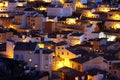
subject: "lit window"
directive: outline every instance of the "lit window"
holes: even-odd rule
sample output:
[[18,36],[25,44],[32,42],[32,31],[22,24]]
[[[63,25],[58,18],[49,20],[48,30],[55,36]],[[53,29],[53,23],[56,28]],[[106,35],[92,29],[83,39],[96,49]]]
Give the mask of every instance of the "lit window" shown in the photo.
[[86,77],[82,76],[82,80],[85,80],[85,78]]
[[48,69],[48,65],[43,66],[46,68],[44,69]]
[[33,59],[29,58],[29,62],[32,62],[32,60]]
[[75,80],[79,80],[79,78],[77,77],[75,77]]
[[35,64],[34,67],[37,68],[38,66],[39,65]]
[[31,53],[32,53],[32,51],[28,52]]

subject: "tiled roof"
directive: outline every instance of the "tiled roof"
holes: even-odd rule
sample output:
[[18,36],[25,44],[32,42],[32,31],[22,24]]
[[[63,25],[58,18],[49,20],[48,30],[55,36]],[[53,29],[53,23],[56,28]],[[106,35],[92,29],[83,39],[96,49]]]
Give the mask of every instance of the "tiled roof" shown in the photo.
[[43,49],[43,54],[51,54],[53,51],[49,49]]
[[79,72],[80,72],[80,71],[72,69],[73,68],[63,67],[59,69],[58,70],[58,71],[62,71],[64,74],[69,75],[75,74]]
[[50,54],[54,51],[49,49],[43,48],[45,49],[39,49],[34,52],[37,54],[39,54],[40,52],[40,50],[44,51],[41,53],[45,54]]
[[79,36],[83,35],[83,33],[77,32],[70,35],[71,36]]
[[79,51],[75,50],[74,49],[69,47],[70,48],[65,48],[74,54],[79,55],[80,54]]
[[32,8],[25,8],[24,11],[36,11]]
[[93,54],[89,54],[87,55],[86,55],[79,57],[71,59],[71,61],[73,61],[81,64],[86,62],[97,57],[97,55]]
[[106,74],[107,72],[106,71],[94,68],[86,71],[85,72],[89,75],[90,75],[94,76],[98,74]]
[[66,41],[62,41],[57,43],[56,42],[56,46],[58,46],[67,45],[67,42]]
[[74,31],[61,31],[61,32],[57,34],[60,34],[67,35],[73,32]]
[[52,41],[45,41],[42,43],[46,44],[50,44],[55,45],[56,43]]
[[35,42],[17,42],[15,46],[14,50],[18,50],[29,51],[34,51],[37,45],[37,43]]

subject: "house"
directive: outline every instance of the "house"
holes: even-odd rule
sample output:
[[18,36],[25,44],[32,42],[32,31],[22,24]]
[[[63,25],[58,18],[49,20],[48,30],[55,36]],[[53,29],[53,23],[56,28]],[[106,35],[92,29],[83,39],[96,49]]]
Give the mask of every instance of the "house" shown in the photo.
[[108,37],[107,41],[115,41],[117,37],[118,39],[120,37],[119,32],[119,28],[118,30],[108,29],[110,30],[105,30],[104,33],[106,36],[107,39]]
[[24,6],[19,6],[15,7],[15,12],[19,13],[23,13],[25,8],[27,7]]
[[53,51],[49,50],[44,48],[45,49],[39,49],[38,44],[35,42],[17,42],[14,49],[14,59],[16,60],[20,60],[18,61],[22,60],[28,63],[28,66],[32,67],[39,71],[46,71],[50,73],[51,75],[52,63],[52,55]]
[[12,37],[13,35],[13,33],[11,31],[3,29],[0,29],[0,43],[5,43],[7,40],[8,39]]
[[[111,29],[116,30],[120,29],[119,24],[120,26],[119,22],[120,20],[107,20],[109,21],[105,21],[106,30],[107,29]],[[108,26],[108,24],[109,24],[109,25]]]
[[84,40],[84,34],[80,32],[76,32],[72,33],[72,34],[68,36],[67,40],[69,40],[66,42],[70,43],[68,44],[73,46],[74,45],[81,44]]
[[46,22],[58,22],[58,18],[54,16],[50,16],[46,17]]
[[120,63],[114,63],[113,65],[112,63],[111,71],[112,69],[111,74],[113,75],[119,79],[120,79],[120,75],[119,77],[120,73]]
[[22,13],[19,13],[15,15],[14,18],[13,24],[17,24],[21,26],[18,28],[26,28],[27,23],[26,25],[27,17],[27,15]]
[[57,4],[56,5],[50,4],[47,8],[47,16],[52,16],[63,17],[67,17],[72,15],[72,8],[65,8],[61,6],[63,5]]
[[70,47],[69,49],[69,45],[64,41],[61,42],[57,43],[56,44],[55,49],[55,53],[53,55],[54,59],[53,57],[53,70],[56,70],[60,68],[65,66],[70,67],[70,63],[69,59],[75,58],[78,54],[79,55],[79,53],[77,53],[74,49],[73,51]]
[[113,20],[119,21],[120,19],[119,20],[120,16],[119,9],[117,8],[113,8],[113,10],[109,11],[108,15],[107,16],[108,19]]
[[9,58],[13,59],[14,57],[14,53],[15,41],[8,39],[7,38],[6,45],[6,54],[7,58]]
[[89,80],[103,80],[104,79],[104,75],[108,74],[107,73],[106,71],[93,68],[94,69],[91,69],[84,72],[87,73],[88,77]]
[[95,52],[100,52],[98,51],[104,50],[103,46],[106,46],[107,42],[107,39],[105,38],[97,38],[93,39],[90,39],[89,41],[91,45],[92,45]]
[[107,63],[103,62],[105,59],[104,58],[100,56],[96,56],[95,54],[91,53],[92,54],[88,53],[90,54],[83,55],[80,57],[81,56],[71,59],[70,58],[71,63],[71,67],[74,69],[81,71],[85,71],[89,70],[93,68],[101,69],[102,70],[106,70],[108,67]]
[[0,54],[6,56],[6,43],[2,43],[1,45],[0,43]]
[[54,50],[55,48],[56,43],[55,43],[52,41],[43,41],[45,42],[38,43],[38,46],[41,48],[45,48]]
[[81,72],[77,70],[71,68],[65,67],[61,68],[58,70],[58,72],[62,80],[87,80],[87,75],[83,72]]
[[31,14],[27,16],[27,23],[26,21],[27,25],[28,26],[32,29],[35,30],[43,30],[43,23],[45,20],[43,15],[42,14],[34,13],[35,14]]
[[31,80],[49,80],[49,73],[44,71],[34,71],[27,74],[29,75]]
[[56,31],[56,23],[54,22],[44,22],[44,27],[43,31],[46,33],[52,33]]
[[93,39],[98,38],[99,38],[99,31],[98,33],[96,32],[95,31],[94,27],[96,26],[93,24],[89,24],[84,28],[84,32],[85,40]]

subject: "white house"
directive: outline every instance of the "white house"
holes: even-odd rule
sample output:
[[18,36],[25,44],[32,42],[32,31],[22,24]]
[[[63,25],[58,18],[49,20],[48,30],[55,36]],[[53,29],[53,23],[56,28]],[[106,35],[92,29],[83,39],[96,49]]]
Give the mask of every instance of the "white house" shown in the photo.
[[61,6],[57,5],[51,5],[47,7],[47,15],[50,16],[64,17],[67,17],[72,15],[72,8],[65,8]]
[[80,32],[76,32],[72,33],[72,34],[68,36],[67,41],[69,44],[69,45],[73,45],[82,44],[80,43],[84,41],[84,34]]
[[28,63],[28,66],[33,67],[37,70],[42,71],[47,71],[51,73],[52,65],[52,55],[53,51],[46,49],[39,49],[38,44],[35,42],[24,42],[26,43],[22,42],[17,42],[14,49],[14,59],[17,60],[22,60]]
[[94,68],[92,69],[91,69],[87,71],[85,71],[88,75],[88,79],[92,78],[90,79],[92,80],[103,80],[104,78],[104,76],[107,72],[106,71]]

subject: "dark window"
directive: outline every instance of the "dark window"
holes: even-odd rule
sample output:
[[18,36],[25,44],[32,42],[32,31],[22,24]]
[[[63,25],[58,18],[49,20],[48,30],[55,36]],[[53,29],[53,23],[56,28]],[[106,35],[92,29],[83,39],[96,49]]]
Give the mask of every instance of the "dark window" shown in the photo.
[[68,51],[67,54],[68,55],[69,55]]
[[64,55],[64,52],[62,52],[62,55]]
[[17,60],[19,58],[18,55],[15,55],[15,59]]
[[57,48],[60,49],[60,47]]
[[111,62],[109,62],[109,65],[111,65]]
[[114,71],[114,74],[116,74],[116,71]]
[[80,65],[78,65],[78,70],[80,70]]
[[108,68],[111,69],[111,67]]

